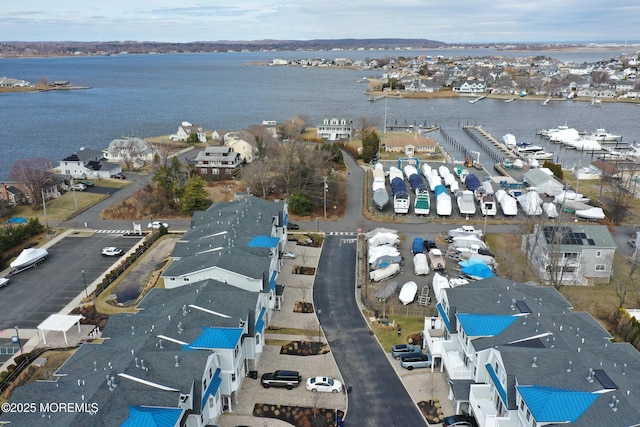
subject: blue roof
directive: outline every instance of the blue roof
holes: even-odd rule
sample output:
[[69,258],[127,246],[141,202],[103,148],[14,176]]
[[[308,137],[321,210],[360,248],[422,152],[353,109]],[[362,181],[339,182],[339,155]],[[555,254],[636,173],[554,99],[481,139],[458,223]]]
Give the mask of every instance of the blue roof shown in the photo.
[[270,290],[275,290],[276,286],[276,279],[278,274],[277,271],[274,270],[271,275],[269,283],[270,287]]
[[209,396],[215,396],[218,390],[222,380],[220,376],[221,370],[220,368],[217,368],[216,371],[211,379],[211,381],[204,393],[201,404],[201,409],[205,408],[206,402]]
[[511,325],[518,317],[510,315],[497,315],[475,314],[457,314],[457,317],[466,334],[471,337],[485,336],[496,336]]
[[202,327],[203,331],[192,343],[183,346],[183,350],[210,349],[234,349],[237,345],[243,333],[243,328],[224,328]]
[[252,240],[248,244],[249,247],[263,247],[274,248],[278,246],[280,240],[278,237],[264,236],[254,236]]
[[182,416],[183,410],[179,408],[143,407],[145,406],[129,406],[129,416],[121,425],[121,427],[174,427],[178,422]]
[[527,405],[533,416],[536,422],[553,423],[575,423],[580,416],[597,400],[600,394],[581,391],[576,391],[550,387],[538,386],[517,386],[518,391]]
[[258,333],[262,333],[265,325],[265,321],[264,316],[266,310],[264,306],[261,310],[255,325],[255,332]]
[[448,331],[451,332],[451,327],[450,320],[447,315],[441,303],[437,303],[437,308],[443,320]]
[[509,406],[507,400],[507,394],[505,389],[502,385],[496,373],[491,364],[486,364],[485,366],[501,399],[504,405],[508,407]]

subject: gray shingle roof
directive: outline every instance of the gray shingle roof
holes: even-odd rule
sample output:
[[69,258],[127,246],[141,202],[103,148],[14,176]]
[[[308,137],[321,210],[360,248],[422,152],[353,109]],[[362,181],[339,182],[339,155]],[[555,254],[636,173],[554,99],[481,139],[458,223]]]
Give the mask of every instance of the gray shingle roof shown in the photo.
[[173,255],[174,261],[164,273],[163,276],[178,276],[217,267],[253,278],[261,278],[263,273],[269,270],[271,260],[268,248],[251,248],[247,245],[257,235],[271,235],[273,228],[273,217],[279,218],[284,208],[283,202],[271,202],[253,196],[238,200],[213,204],[206,212],[197,212],[193,215],[191,229],[181,237],[174,247]]
[[[206,351],[183,351],[180,345],[164,340],[161,347],[157,335],[163,335],[187,342],[193,341],[202,331],[202,326],[238,328],[240,320],[253,322],[259,295],[215,281],[209,280],[173,289],[153,289],[139,305],[137,314],[120,314],[111,316],[102,334],[102,344],[83,344],[69,360],[54,374],[58,376],[56,382],[38,382],[16,388],[12,398],[12,402],[50,402],[97,403],[99,410],[97,415],[61,412],[49,414],[3,414],[1,419],[14,422],[18,425],[41,426],[61,425],[68,426],[118,426],[128,417],[130,405],[177,407],[180,393],[189,393],[194,384],[200,384],[207,358],[213,353]],[[179,390],[179,392],[164,391],[117,376],[119,372]],[[192,304],[230,316],[229,318],[214,315],[188,307]],[[114,376],[117,387],[110,391],[105,378]],[[175,356],[178,356],[179,367],[175,367]],[[142,369],[143,363],[148,370]],[[182,326],[180,334],[178,324]]]

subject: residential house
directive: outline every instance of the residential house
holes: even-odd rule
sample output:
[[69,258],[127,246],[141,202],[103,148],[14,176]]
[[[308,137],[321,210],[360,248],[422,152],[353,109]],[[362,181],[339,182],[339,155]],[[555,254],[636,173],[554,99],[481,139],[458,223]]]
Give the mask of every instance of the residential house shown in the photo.
[[329,118],[324,118],[321,124],[317,126],[317,137],[329,141],[335,141],[350,140],[353,135],[353,123],[351,119],[347,117],[333,117]]
[[155,155],[159,154],[159,150],[155,149],[144,139],[131,137],[125,137],[112,140],[107,149],[103,150],[103,156],[108,162],[129,163],[142,167],[145,163],[153,162]]
[[588,284],[608,282],[611,276],[614,255],[617,246],[606,226],[585,224],[550,225],[544,226],[537,223],[532,233],[522,237],[522,251],[530,261],[534,270],[545,283]]
[[32,86],[30,82],[29,81],[13,78],[4,77],[0,77],[0,87],[28,87]]
[[578,427],[605,426],[635,426],[640,418],[640,397],[631,391],[640,388],[640,377],[630,374],[640,368],[640,354],[628,343],[619,343],[587,312],[573,312],[571,305],[554,287],[518,283],[499,276],[451,288],[446,283],[434,290],[437,298],[437,316],[425,318],[423,335],[425,346],[448,377],[449,397],[454,401],[456,413],[465,413],[474,417],[480,426],[509,427],[526,427],[564,424]]
[[224,130],[216,130],[212,131],[211,138],[211,139],[221,145],[224,139],[224,135],[228,133],[228,131],[223,129]]
[[236,200],[212,204],[207,211],[194,213],[191,227],[175,245],[172,255],[172,263],[162,274],[165,288],[175,288],[208,279],[216,280],[252,292],[261,294],[268,299],[268,309],[276,307],[280,296],[276,292],[276,280],[282,265],[281,254],[286,243],[288,215],[287,202],[271,202],[252,196]]
[[533,190],[541,194],[554,195],[558,193],[564,189],[564,184],[557,180],[554,176],[552,171],[547,168],[534,168],[526,172],[523,176],[523,182]]
[[186,141],[191,134],[196,134],[200,143],[206,143],[207,141],[205,130],[201,126],[192,124],[188,122],[183,121],[179,127],[177,132],[172,138],[182,141]]
[[198,153],[195,159],[195,168],[203,175],[218,175],[230,177],[241,163],[240,154],[233,151],[230,147],[209,146],[204,149],[206,150],[198,152]]
[[16,206],[24,204],[27,200],[24,193],[14,185],[7,185],[7,183],[2,183],[0,186],[0,199],[5,201],[12,206]]
[[436,143],[434,139],[429,137],[425,137],[416,132],[395,132],[391,133],[386,133],[382,135],[380,149],[386,152],[402,153],[409,158],[419,154],[423,154],[434,153],[436,148]]
[[251,163],[257,155],[257,149],[255,137],[247,131],[243,130],[236,132],[229,132],[224,135],[224,145],[240,155],[241,162]]
[[66,157],[59,161],[59,165],[56,169],[58,174],[68,175],[76,179],[102,179],[109,178],[122,172],[122,168],[120,165],[108,162],[103,156],[103,151],[82,148],[80,150]]
[[487,92],[487,87],[486,83],[482,81],[472,80],[468,80],[458,84],[454,84],[452,88],[453,92],[464,94],[472,94],[483,93]]

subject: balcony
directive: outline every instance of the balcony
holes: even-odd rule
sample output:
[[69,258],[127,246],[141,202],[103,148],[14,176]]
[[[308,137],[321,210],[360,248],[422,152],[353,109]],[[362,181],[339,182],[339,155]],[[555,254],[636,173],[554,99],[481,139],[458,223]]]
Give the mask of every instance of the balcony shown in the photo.
[[448,376],[451,379],[473,379],[473,374],[472,369],[466,366],[463,358],[464,356],[464,350],[459,345],[458,340],[442,341],[442,351],[441,355],[444,366]]

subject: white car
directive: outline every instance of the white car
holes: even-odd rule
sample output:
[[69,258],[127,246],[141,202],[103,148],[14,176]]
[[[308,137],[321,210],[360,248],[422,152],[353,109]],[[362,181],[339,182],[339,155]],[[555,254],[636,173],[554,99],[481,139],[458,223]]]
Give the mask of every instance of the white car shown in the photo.
[[282,254],[282,258],[285,259],[294,259],[296,258],[296,254],[294,252],[290,251],[284,251]]
[[123,254],[123,250],[121,248],[113,247],[104,247],[101,252],[103,256],[119,256]]
[[71,187],[72,190],[77,191],[82,191],[86,190],[87,187],[83,184],[81,183],[77,183],[72,186]]
[[342,391],[342,384],[341,382],[330,377],[317,376],[309,378],[306,383],[306,388],[313,392],[328,392],[337,393]]
[[149,223],[148,224],[148,228],[158,229],[162,226],[165,228],[169,229],[169,224],[159,221],[154,221]]

